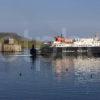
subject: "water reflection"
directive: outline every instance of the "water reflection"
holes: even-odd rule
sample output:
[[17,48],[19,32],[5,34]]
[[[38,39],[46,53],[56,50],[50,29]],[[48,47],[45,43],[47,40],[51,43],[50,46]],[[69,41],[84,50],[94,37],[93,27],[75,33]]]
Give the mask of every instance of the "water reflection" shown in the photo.
[[[88,82],[97,82],[99,81],[100,83],[100,66],[99,68],[100,62],[100,57],[96,57],[90,56],[92,57],[82,56],[64,56],[64,55],[60,57],[55,56],[57,57],[56,58],[54,57],[41,57],[43,56],[34,57],[28,56],[24,57],[12,56],[10,55],[15,55],[19,53],[14,53],[12,54],[1,54],[0,60],[1,58],[3,62],[4,60],[5,62],[6,63],[1,63],[2,66],[4,66],[4,67],[0,67],[1,71],[3,68],[5,71],[6,72],[12,70],[16,71],[15,70],[12,66],[16,66],[13,64],[18,64],[18,66],[21,66],[23,64],[27,65],[31,70],[34,70],[34,72],[42,73],[46,73],[47,76],[48,74],[48,72],[53,73],[55,74],[55,78],[56,76],[60,78],[60,79],[66,77],[66,78],[68,77],[74,80],[75,84],[86,84]],[[28,62],[25,60],[27,57],[28,61]],[[17,65],[15,68],[17,69]],[[23,66],[22,69],[23,71]],[[11,63],[8,63],[9,62]],[[20,74],[20,71],[19,72]]]
[[17,60],[18,56],[15,55],[20,55],[22,53],[20,52],[3,52],[1,53],[0,54],[0,61],[7,62],[14,62],[12,61]]
[[52,61],[54,68],[55,73],[60,76],[65,75],[66,75],[66,73],[70,75],[70,76],[73,75],[75,82],[75,84],[86,84],[88,82],[95,82],[99,81],[100,83],[100,76],[99,78],[100,74],[100,60],[99,56],[98,58],[91,56],[93,57],[81,56],[74,57],[72,56],[64,56],[61,58],[56,58],[56,59]]
[[94,57],[90,58],[88,58],[84,57],[86,58],[78,57],[79,58],[75,59],[74,64],[75,62],[75,73],[76,77],[75,75],[76,81],[76,83],[80,83],[85,84],[89,82],[100,82],[100,76],[99,78],[100,74],[100,58],[92,58]]
[[[0,64],[0,81],[1,79],[0,86],[0,97],[3,97],[1,96],[8,98],[13,97],[14,100],[16,100],[16,96],[17,98],[17,100],[24,99],[30,97],[30,99],[45,100],[52,100],[55,98],[57,98],[61,100],[67,100],[69,97],[73,99],[71,100],[75,100],[74,96],[72,95],[76,96],[76,100],[80,95],[80,97],[84,96],[82,94],[86,95],[86,97],[88,96],[87,93],[89,93],[91,98],[93,97],[92,94],[93,93],[100,94],[100,58],[95,57],[79,56],[64,56],[64,55],[60,57],[48,57],[38,56],[35,58],[28,56],[17,56],[17,58],[11,62],[8,61],[6,62],[1,61]],[[13,59],[11,58],[15,56],[5,55],[7,54],[3,55],[1,53],[0,58],[4,57],[6,60],[10,59],[8,60]],[[25,60],[28,59],[28,61]]]
[[67,58],[68,57],[64,57],[62,58],[55,58],[57,59],[53,60],[53,64],[55,69],[55,72],[60,75],[61,74],[63,74],[69,71],[71,70],[69,69],[73,70],[74,68],[74,64],[73,59],[75,58],[71,57]]
[[36,60],[36,56],[30,56],[30,58],[33,64],[34,64],[35,60]]

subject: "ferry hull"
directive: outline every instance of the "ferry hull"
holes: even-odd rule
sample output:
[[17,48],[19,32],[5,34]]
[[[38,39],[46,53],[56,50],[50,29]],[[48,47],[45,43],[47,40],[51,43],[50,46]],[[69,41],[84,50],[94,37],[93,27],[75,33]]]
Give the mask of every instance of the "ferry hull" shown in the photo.
[[52,47],[52,52],[55,53],[64,53],[62,52],[69,53],[75,53],[79,54],[83,53],[92,54],[100,54],[100,47]]

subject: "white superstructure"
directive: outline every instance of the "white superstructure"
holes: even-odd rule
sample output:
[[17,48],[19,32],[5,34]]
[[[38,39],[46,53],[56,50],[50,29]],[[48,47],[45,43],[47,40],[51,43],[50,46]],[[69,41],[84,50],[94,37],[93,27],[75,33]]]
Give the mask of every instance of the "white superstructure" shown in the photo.
[[83,38],[85,39],[80,39],[74,42],[73,45],[73,46],[78,47],[95,47],[100,46],[100,40],[95,38]]
[[[100,47],[100,40],[97,38],[82,38],[80,39],[73,39],[73,41],[69,42],[67,42],[63,41],[63,42],[58,40],[57,42],[57,40],[52,43],[52,47]],[[71,40],[71,39],[70,38],[70,40]]]

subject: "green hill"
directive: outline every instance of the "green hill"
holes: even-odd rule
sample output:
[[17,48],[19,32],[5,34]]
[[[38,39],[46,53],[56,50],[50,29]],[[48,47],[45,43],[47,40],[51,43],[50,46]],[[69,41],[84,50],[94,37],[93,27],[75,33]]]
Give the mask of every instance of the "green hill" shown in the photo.
[[37,48],[41,48],[40,47],[42,43],[41,41],[33,40],[31,40],[27,38],[25,38],[21,36],[16,33],[6,32],[0,32],[0,43],[3,43],[4,39],[7,37],[13,38],[15,43],[15,44],[19,44],[23,47],[21,48],[31,48],[33,43],[35,45],[36,45]]

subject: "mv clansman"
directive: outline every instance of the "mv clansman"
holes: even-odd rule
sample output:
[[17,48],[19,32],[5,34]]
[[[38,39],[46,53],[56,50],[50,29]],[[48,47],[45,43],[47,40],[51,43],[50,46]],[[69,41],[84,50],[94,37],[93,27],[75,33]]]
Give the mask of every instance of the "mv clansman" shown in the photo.
[[50,45],[50,50],[53,52],[59,53],[63,52],[70,53],[78,54],[82,53],[93,54],[100,54],[100,39],[99,38],[95,36],[94,38],[82,38],[76,39],[66,38],[61,35],[62,36],[59,36],[55,37],[53,42],[48,43],[49,47]]

